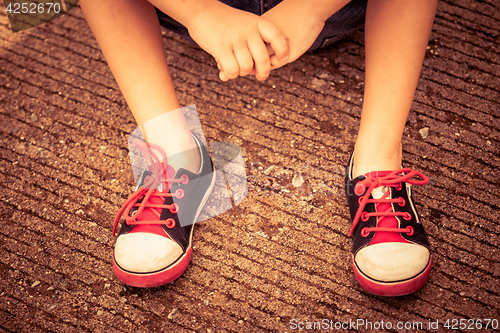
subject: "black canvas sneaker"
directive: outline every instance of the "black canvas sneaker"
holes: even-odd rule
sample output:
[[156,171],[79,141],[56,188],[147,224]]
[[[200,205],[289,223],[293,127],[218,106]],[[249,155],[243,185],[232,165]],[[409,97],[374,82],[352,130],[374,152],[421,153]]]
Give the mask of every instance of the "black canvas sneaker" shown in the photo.
[[353,178],[353,157],[351,156],[345,179],[345,187],[351,218],[352,227],[348,236],[353,236],[352,262],[355,275],[358,281],[365,290],[373,294],[383,296],[398,296],[413,293],[424,285],[430,274],[432,262],[432,257],[426,233],[417,213],[412,197],[411,185],[426,185],[429,179],[421,173],[408,168],[392,171],[372,172]]
[[[115,274],[119,280],[128,285],[138,287],[154,287],[166,284],[180,277],[189,265],[192,255],[192,247],[193,225],[196,221],[215,184],[215,171],[206,146],[193,134],[194,139],[198,146],[201,157],[201,166],[199,172],[195,174],[182,168],[175,172],[171,166],[166,163],[167,159],[165,154],[160,147],[134,139],[134,145],[140,149],[149,161],[149,167],[141,175],[137,189],[128,199],[117,214],[114,223],[113,236],[122,214],[126,219],[118,233],[113,258],[113,266]],[[158,156],[163,156],[163,161]]]

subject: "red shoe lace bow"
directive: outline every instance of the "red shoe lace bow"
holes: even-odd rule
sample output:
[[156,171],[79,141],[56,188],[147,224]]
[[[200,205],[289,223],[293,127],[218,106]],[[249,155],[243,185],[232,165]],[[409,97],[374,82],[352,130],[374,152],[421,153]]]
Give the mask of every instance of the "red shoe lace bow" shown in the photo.
[[[186,184],[190,181],[187,175],[182,175],[180,179],[173,179],[175,171],[171,166],[167,164],[167,157],[164,151],[157,145],[143,142],[135,138],[131,145],[139,148],[149,162],[148,170],[153,173],[144,177],[143,183],[126,201],[120,209],[115,218],[113,228],[113,237],[115,234],[116,228],[122,215],[124,215],[125,220],[128,225],[151,224],[165,224],[169,228],[175,227],[175,220],[171,218],[164,220],[160,220],[161,210],[168,209],[175,215],[180,209],[176,203],[169,205],[153,203],[154,198],[161,198],[162,204],[165,197],[174,197],[181,199],[184,195],[184,191],[181,189],[176,190],[175,193],[169,193],[169,183],[179,183]],[[150,209],[158,218],[157,220],[149,220],[135,221],[146,208]],[[153,149],[157,151],[161,154],[163,161],[152,151]],[[160,184],[163,184],[161,192],[157,189]],[[133,214],[129,214],[132,209],[137,209]],[[142,197],[142,202],[138,202]]]
[[[363,211],[367,203],[374,203],[378,204],[383,203],[398,203],[401,207],[406,204],[403,198],[392,199],[388,199],[390,191],[385,192],[380,199],[369,199],[372,190],[380,186],[395,187],[400,191],[403,182],[415,185],[424,185],[428,183],[429,179],[420,172],[407,168],[401,168],[381,177],[368,177],[356,184],[355,189],[355,194],[360,196],[358,200],[359,204],[358,210],[353,220],[353,224],[348,236],[351,236],[360,219],[365,223],[371,216],[377,216],[381,217],[378,222],[387,216],[401,216],[407,220],[411,220],[411,215],[406,212],[396,212],[392,211],[391,206],[385,211],[368,213]],[[364,228],[361,233],[363,237],[367,237],[369,233],[375,231],[398,232],[403,232],[413,235],[413,228],[409,226],[403,229],[399,228],[384,228],[380,227]],[[417,175],[420,179],[411,179]]]

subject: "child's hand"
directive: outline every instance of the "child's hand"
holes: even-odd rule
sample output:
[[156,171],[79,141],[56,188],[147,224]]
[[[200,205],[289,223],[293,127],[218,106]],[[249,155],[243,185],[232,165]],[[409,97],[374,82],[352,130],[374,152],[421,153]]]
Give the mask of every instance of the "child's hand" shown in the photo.
[[211,2],[206,9],[192,19],[188,27],[190,35],[196,43],[215,58],[219,67],[221,80],[225,81],[253,73],[258,80],[265,80],[269,75],[271,68],[271,59],[266,47],[266,43],[271,46],[276,56],[274,61],[284,62],[288,61],[288,45],[285,38],[275,25],[254,14],[235,9],[219,2]]
[[289,56],[287,61],[284,61],[278,57],[272,57],[275,52],[273,45],[271,45],[272,50],[268,51],[272,61],[271,69],[275,69],[281,67],[286,64],[294,61],[307,51],[317,38],[324,26],[325,22],[323,18],[319,17],[309,10],[308,1],[298,0],[300,1],[293,1],[285,0],[261,16],[274,24],[284,35],[288,42],[289,50]]

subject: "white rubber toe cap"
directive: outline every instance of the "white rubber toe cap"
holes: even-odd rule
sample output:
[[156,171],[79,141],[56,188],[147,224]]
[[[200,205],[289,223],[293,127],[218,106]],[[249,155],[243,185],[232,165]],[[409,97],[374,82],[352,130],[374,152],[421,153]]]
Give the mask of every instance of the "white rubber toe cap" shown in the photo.
[[138,232],[121,235],[117,238],[114,255],[115,261],[122,269],[133,272],[140,273],[151,273],[165,268],[177,260],[183,253],[181,247],[169,238],[150,233],[142,233]]
[[423,246],[417,244],[393,242],[394,243],[380,243],[368,246],[360,250],[356,255],[354,260],[360,271],[370,278],[376,280],[386,282],[400,281],[412,278],[419,274],[427,267],[430,257],[430,253],[428,249]]

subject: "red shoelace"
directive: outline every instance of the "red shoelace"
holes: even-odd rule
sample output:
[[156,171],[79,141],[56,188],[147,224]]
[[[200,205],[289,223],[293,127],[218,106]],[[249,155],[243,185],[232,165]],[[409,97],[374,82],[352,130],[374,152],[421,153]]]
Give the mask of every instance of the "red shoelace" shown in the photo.
[[[132,146],[138,147],[147,159],[149,163],[148,170],[153,173],[144,177],[143,183],[126,201],[120,209],[115,218],[113,228],[113,237],[115,234],[116,228],[122,215],[124,215],[125,220],[128,225],[153,224],[164,224],[169,228],[175,227],[175,221],[172,217],[165,220],[160,219],[162,209],[168,209],[175,215],[179,210],[179,206],[175,203],[168,205],[164,204],[165,197],[175,197],[179,199],[184,198],[184,192],[181,188],[172,193],[169,192],[169,183],[179,183],[186,184],[190,181],[187,175],[183,175],[178,179],[171,178],[175,175],[175,171],[167,162],[167,157],[164,151],[157,145],[143,142],[137,139],[133,139]],[[158,218],[153,220],[150,219],[138,221],[136,219],[146,210],[152,213]],[[152,150],[158,151],[163,159],[163,162]],[[162,190],[157,190],[160,183],[162,186]],[[137,209],[131,215],[130,212],[134,209]],[[137,202],[142,198],[141,203]]]
[[[382,221],[386,216],[400,216],[407,220],[411,220],[412,216],[406,212],[393,212],[391,203],[396,203],[403,207],[406,203],[403,197],[393,199],[387,198],[390,194],[389,189],[384,193],[380,199],[369,199],[372,190],[380,186],[391,187],[395,187],[400,190],[403,182],[415,185],[424,185],[428,183],[429,179],[420,172],[407,168],[403,168],[392,172],[384,176],[378,177],[368,177],[356,184],[355,189],[355,194],[361,197],[358,198],[359,207],[353,220],[353,224],[348,236],[351,236],[359,221],[366,222],[371,217],[375,216],[379,217],[378,222]],[[369,233],[379,231],[405,233],[411,236],[414,232],[413,227],[409,226],[406,228],[366,227],[361,230],[362,237],[367,237]],[[384,204],[389,204],[388,210],[382,211],[378,211],[370,213],[363,211],[367,203]],[[411,179],[417,175],[420,179]]]

